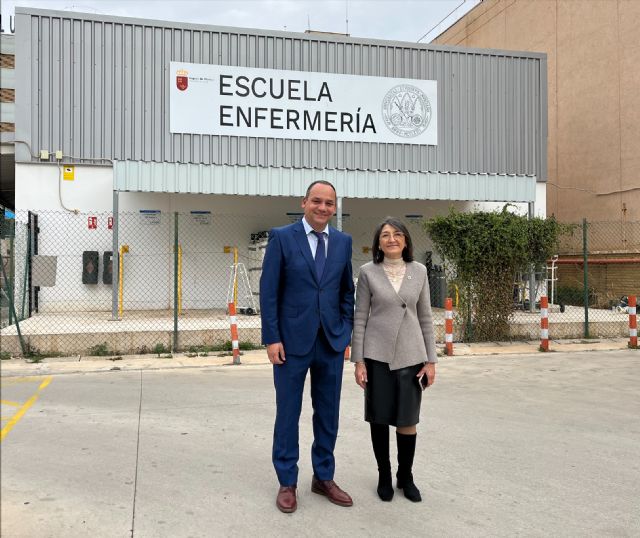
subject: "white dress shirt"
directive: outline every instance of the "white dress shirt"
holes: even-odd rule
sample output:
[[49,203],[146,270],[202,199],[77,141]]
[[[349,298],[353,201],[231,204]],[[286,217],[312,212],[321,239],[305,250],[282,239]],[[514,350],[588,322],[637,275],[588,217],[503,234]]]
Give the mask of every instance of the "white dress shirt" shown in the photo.
[[[311,225],[307,222],[305,217],[303,217],[302,222],[312,254],[313,258],[315,259],[316,252],[318,243],[318,239],[316,235],[312,232],[314,231]],[[325,257],[328,252],[328,244],[329,226],[327,225],[324,230],[321,231],[324,233],[325,251]]]

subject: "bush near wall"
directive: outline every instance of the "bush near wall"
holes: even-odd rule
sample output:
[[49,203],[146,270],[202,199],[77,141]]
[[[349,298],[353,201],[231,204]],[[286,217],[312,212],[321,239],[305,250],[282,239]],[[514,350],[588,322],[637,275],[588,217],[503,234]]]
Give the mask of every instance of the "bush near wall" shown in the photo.
[[509,212],[507,203],[501,212],[483,212],[461,213],[452,209],[448,215],[435,217],[425,222],[425,230],[430,235],[435,247],[452,270],[454,281],[460,291],[460,300],[457,315],[463,331],[465,341],[506,340],[510,338],[510,323],[513,313],[513,284],[517,272],[541,271],[557,248],[559,238],[568,228],[552,219],[529,218]]

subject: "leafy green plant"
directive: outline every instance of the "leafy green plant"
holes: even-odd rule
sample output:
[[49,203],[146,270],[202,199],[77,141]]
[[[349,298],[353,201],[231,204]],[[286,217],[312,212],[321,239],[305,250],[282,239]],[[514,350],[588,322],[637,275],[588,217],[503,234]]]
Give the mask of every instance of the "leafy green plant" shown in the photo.
[[[556,291],[556,303],[560,304],[578,306],[584,306],[584,293],[583,288],[579,287],[565,286],[559,286]],[[597,299],[596,293],[593,288],[588,288],[588,297],[589,305],[594,305]]]
[[157,354],[158,358],[160,355],[165,354],[169,352],[169,349],[162,343],[157,343],[154,347],[153,349],[153,353]]
[[104,343],[98,344],[89,348],[89,355],[94,356],[107,356],[111,355],[110,351],[108,349],[106,342]]
[[[201,354],[199,356],[208,356],[208,353],[213,352],[225,352],[232,351],[232,342],[229,340],[218,344],[197,346],[189,346],[189,353]],[[263,346],[257,345],[251,342],[241,341],[239,343],[239,349],[243,351],[263,349]]]
[[557,247],[559,237],[570,228],[552,219],[529,218],[509,212],[507,203],[500,212],[458,212],[451,208],[448,215],[435,217],[424,222],[425,230],[431,238],[435,248],[445,260],[459,290],[458,321],[462,326],[463,340],[470,341],[509,340],[510,321],[513,311],[513,290],[516,273],[542,269]]

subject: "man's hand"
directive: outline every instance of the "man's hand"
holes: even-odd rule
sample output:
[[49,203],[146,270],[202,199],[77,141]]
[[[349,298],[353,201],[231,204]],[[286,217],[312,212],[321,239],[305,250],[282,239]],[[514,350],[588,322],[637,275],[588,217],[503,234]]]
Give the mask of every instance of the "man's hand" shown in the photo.
[[271,344],[267,345],[267,349],[268,357],[271,363],[275,365],[279,365],[284,363],[286,361],[285,356],[284,348],[281,342]]
[[355,366],[355,379],[357,384],[362,388],[366,388],[367,378],[367,373],[366,366],[364,362],[357,362]]

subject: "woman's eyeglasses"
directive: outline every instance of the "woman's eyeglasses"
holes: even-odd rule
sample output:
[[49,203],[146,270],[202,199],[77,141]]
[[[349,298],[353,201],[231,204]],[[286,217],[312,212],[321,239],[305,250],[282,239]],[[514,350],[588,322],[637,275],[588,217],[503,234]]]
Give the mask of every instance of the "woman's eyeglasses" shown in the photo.
[[404,233],[400,232],[395,232],[392,234],[388,233],[384,233],[380,235],[380,240],[384,241],[388,241],[392,239],[395,240],[400,240],[404,238],[405,237]]

